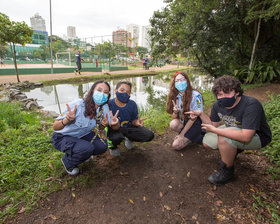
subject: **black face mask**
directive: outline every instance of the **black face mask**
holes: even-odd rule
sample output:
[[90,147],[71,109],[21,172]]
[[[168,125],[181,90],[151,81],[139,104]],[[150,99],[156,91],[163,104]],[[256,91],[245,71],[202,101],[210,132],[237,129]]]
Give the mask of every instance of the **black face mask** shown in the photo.
[[236,97],[235,95],[232,97],[227,97],[221,98],[217,100],[219,105],[222,107],[232,107],[233,105],[236,101]]

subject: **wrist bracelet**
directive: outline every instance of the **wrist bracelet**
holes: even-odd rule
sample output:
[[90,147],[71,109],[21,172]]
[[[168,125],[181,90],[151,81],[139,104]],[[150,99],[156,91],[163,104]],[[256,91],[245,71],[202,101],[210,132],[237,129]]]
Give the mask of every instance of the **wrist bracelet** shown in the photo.
[[65,123],[64,125],[63,120],[62,118],[61,122],[64,127],[65,127]]

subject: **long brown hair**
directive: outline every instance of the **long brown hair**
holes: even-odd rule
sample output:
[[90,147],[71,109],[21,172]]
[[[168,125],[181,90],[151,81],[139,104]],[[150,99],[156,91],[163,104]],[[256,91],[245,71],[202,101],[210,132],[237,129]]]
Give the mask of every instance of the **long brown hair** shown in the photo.
[[184,93],[183,100],[182,98],[183,107],[183,111],[184,117],[186,120],[187,115],[184,114],[184,112],[188,112],[189,111],[189,107],[192,99],[192,93],[193,89],[191,85],[190,81],[186,73],[184,72],[176,72],[174,76],[172,78],[170,82],[170,90],[167,99],[167,105],[166,109],[167,113],[172,114],[173,112],[173,105],[172,101],[173,99],[175,103],[177,99],[177,94],[178,96],[179,92],[175,87],[175,80],[176,76],[180,74],[184,76],[187,82],[187,87]]
[[93,93],[96,86],[101,83],[105,83],[109,88],[109,90],[108,99],[106,103],[107,103],[110,98],[111,94],[110,93],[111,89],[109,83],[103,80],[97,80],[92,86],[88,93],[84,99],[85,105],[85,111],[84,113],[85,117],[90,116],[90,120],[91,119],[96,115],[96,111],[95,106],[96,105],[93,99]]

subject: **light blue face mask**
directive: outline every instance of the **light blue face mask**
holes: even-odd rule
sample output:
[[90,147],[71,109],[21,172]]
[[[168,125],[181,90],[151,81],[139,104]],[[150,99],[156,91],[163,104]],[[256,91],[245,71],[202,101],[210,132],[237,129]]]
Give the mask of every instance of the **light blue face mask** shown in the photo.
[[104,92],[96,91],[95,91],[93,95],[93,99],[94,101],[97,105],[101,105],[107,102],[108,98],[108,95],[103,93]]
[[178,91],[183,92],[186,90],[187,86],[187,81],[184,81],[180,82],[175,82],[175,87]]

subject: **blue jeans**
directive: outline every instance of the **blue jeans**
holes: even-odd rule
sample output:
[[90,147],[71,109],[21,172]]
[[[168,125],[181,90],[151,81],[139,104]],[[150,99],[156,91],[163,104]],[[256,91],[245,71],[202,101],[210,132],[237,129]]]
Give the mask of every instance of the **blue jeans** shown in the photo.
[[90,132],[89,134],[81,138],[74,137],[57,133],[53,133],[51,140],[53,147],[62,152],[66,154],[63,157],[63,161],[67,169],[76,167],[76,166],[80,164],[86,160],[92,155],[96,155],[104,153],[108,147],[107,141],[102,142],[98,136],[91,144],[90,142],[94,136],[95,134],[94,132]]

